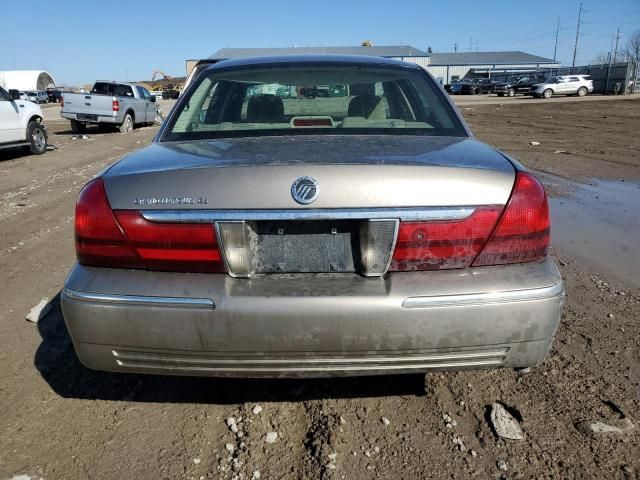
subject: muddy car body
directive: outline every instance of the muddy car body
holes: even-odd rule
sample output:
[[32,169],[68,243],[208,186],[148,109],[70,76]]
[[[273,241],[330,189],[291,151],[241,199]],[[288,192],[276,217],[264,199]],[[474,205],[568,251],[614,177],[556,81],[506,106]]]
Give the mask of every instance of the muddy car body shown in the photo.
[[[61,298],[64,316],[80,360],[90,368],[113,371],[223,376],[318,376],[399,373],[538,365],[548,353],[560,316],[565,291],[558,270],[547,256],[549,233],[547,200],[540,183],[513,160],[474,139],[450,100],[423,69],[412,64],[383,59],[326,55],[228,60],[202,69],[171,112],[152,145],[117,162],[82,189],[76,208],[76,248],[78,261],[67,278]],[[294,94],[299,85],[343,85],[344,96],[308,98]],[[272,92],[295,92],[284,97]]]

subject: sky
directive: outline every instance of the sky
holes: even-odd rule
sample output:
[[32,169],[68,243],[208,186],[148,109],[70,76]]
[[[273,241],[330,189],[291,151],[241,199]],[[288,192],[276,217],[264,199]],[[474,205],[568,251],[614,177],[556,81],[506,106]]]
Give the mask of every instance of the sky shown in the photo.
[[[213,0],[153,1],[48,1],[32,0],[27,3],[3,0],[0,34],[0,70],[41,69],[51,72],[58,85],[83,85],[98,79],[141,81],[150,79],[154,70],[160,70],[172,76],[185,75],[185,59],[208,57],[222,47],[266,47],[359,45],[365,38],[377,45],[410,45],[425,51],[430,45],[434,52],[452,52],[456,43],[459,51],[490,51],[519,50],[553,59],[556,26],[559,16],[560,22],[557,58],[564,64],[571,64],[580,2],[573,0],[543,0],[527,1],[481,0],[433,1],[429,0],[379,1],[326,0],[311,2],[268,0],[217,1]],[[576,64],[587,64],[598,54],[607,54],[619,26],[621,46],[633,31],[640,30],[640,0],[584,0]]]

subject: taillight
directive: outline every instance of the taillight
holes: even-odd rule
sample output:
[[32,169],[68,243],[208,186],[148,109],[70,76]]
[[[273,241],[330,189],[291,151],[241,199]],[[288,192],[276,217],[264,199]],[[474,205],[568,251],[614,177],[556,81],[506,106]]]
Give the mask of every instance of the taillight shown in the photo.
[[115,215],[124,232],[125,236],[137,253],[147,269],[160,270],[203,272],[225,272],[224,266],[218,248],[213,224],[152,223],[145,219],[138,211],[122,210],[115,210]]
[[61,95],[60,101],[60,105],[62,109],[64,106],[64,95]]
[[76,235],[76,250],[79,263],[92,266],[188,272],[224,272],[225,268],[218,247],[213,224],[154,223],[147,220],[137,211],[129,210],[112,211],[107,198],[102,179],[94,179],[82,191],[77,202],[75,223]]
[[508,264],[535,261],[543,258],[547,255],[550,239],[550,222],[547,198],[542,184],[530,174],[525,172],[518,172],[512,195],[498,224],[487,244],[474,262],[472,266]]
[[500,206],[478,207],[472,215],[464,219],[452,221],[401,222],[391,265],[389,271],[405,271],[447,269],[529,262],[544,258],[547,254],[550,237],[550,228],[548,204],[544,188],[536,178],[525,172],[518,172],[509,202],[504,209]]
[[76,205],[75,220],[75,230],[76,252],[79,263],[86,265],[114,267],[135,268],[141,268],[140,260],[127,241],[115,218],[108,202],[102,179],[95,179],[85,186],[80,194]]
[[469,267],[483,247],[493,230],[502,210],[501,206],[478,207],[474,213],[465,219],[449,221],[401,222],[397,238],[395,249],[389,271],[406,271],[462,268]]
[[120,109],[119,102],[117,99],[113,99],[115,100],[112,100],[112,111],[114,112],[118,112]]

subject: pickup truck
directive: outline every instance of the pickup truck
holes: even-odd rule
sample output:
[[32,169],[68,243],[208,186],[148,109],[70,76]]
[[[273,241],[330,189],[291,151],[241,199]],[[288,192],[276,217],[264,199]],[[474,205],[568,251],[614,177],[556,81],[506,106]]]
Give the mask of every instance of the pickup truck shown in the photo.
[[546,82],[546,76],[542,74],[533,74],[514,78],[514,80],[510,82],[500,83],[494,86],[494,93],[501,97],[505,95],[512,97],[518,94],[529,94],[530,88],[536,84]]
[[134,125],[154,124],[158,110],[155,98],[144,88],[136,85],[111,81],[96,81],[89,93],[63,93],[61,105],[61,116],[70,120],[72,131],[77,132],[84,132],[89,124],[118,126],[120,133],[128,133],[133,131]]
[[0,87],[0,148],[28,147],[32,154],[44,154],[47,146],[47,133],[42,123],[43,115],[39,106],[32,102],[20,99],[20,92],[12,89],[11,94]]

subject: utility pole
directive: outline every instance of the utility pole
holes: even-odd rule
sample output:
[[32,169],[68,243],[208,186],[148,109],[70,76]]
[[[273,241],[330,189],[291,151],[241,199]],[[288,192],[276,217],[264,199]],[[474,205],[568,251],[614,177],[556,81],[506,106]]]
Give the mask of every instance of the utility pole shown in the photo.
[[473,45],[473,41],[472,36],[470,39],[469,52],[472,52]]
[[615,46],[615,48],[613,58],[613,63],[616,63],[617,61],[617,57],[618,47],[620,35],[620,30],[618,26],[616,37]]
[[557,26],[555,38],[554,54],[553,59],[555,63],[557,56],[558,37],[559,33],[560,22],[560,18],[558,15],[557,22]]
[[458,49],[458,43],[454,43],[454,53],[457,53]]
[[575,42],[574,47],[572,66],[575,66],[576,55],[577,51],[579,36],[579,31],[581,23],[581,19],[582,7],[583,5],[581,1],[580,5],[577,25]]
[[611,46],[609,51],[608,60],[608,65],[606,78],[605,83],[604,93],[607,94],[610,77],[611,69],[613,58],[613,38],[612,36],[611,42]]

